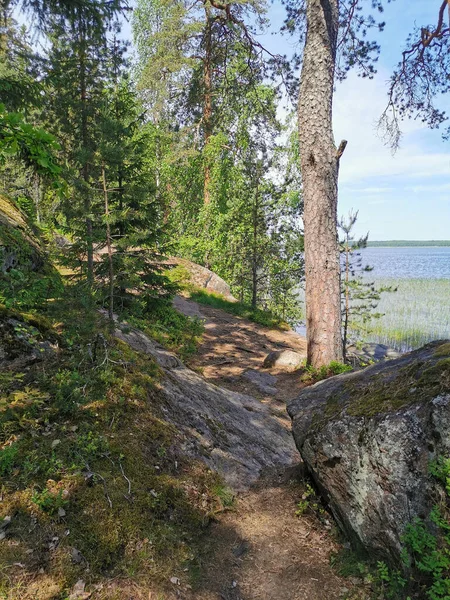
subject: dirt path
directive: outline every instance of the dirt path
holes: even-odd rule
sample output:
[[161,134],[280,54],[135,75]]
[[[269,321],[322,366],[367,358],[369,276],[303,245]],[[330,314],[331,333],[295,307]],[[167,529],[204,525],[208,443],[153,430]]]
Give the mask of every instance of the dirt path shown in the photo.
[[[217,309],[194,302],[181,297],[176,297],[174,304],[179,311],[189,316],[196,316],[204,321],[205,330],[202,342],[195,356],[189,361],[188,366],[202,374],[204,378],[218,386],[251,395],[268,404],[288,423],[285,407],[287,402],[295,397],[304,385],[297,373],[285,373],[276,369],[262,369],[264,358],[272,351],[277,350],[290,349],[306,356],[306,339],[292,331],[281,331],[267,328]],[[245,377],[247,371],[255,371],[261,374],[262,382],[267,378],[267,386],[276,389],[276,393],[265,393],[262,388]]]
[[[232,510],[223,514],[210,530],[206,539],[203,560],[199,570],[199,583],[196,592],[178,591],[179,597],[200,600],[332,600],[365,598],[363,589],[336,575],[330,565],[330,555],[338,549],[338,545],[326,526],[312,513],[300,516],[296,515],[297,505],[302,499],[306,487],[301,478],[300,467],[296,469],[281,469],[264,477],[247,492],[239,495]],[[306,341],[295,333],[270,330],[219,310],[177,297],[176,306],[182,313],[205,319],[205,334],[198,353],[190,362],[190,367],[202,373],[204,377],[217,385],[252,395],[269,404],[276,416],[286,427],[290,426],[285,410],[286,402],[295,396],[303,385],[295,373],[271,373],[277,377],[275,395],[266,395],[243,376],[248,369],[266,372],[261,366],[265,357],[272,350],[288,348],[305,353]]]

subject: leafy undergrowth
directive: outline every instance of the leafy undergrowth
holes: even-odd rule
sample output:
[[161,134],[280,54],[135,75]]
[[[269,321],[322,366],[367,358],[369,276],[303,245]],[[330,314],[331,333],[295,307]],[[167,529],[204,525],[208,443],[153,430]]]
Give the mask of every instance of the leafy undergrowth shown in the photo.
[[269,312],[258,309],[254,309],[250,306],[242,303],[229,301],[219,294],[208,292],[203,289],[196,288],[189,292],[190,299],[201,304],[207,305],[217,309],[220,309],[232,314],[249,320],[263,326],[286,331],[290,329],[289,325],[285,322]]
[[[159,371],[152,359],[137,353],[111,336],[107,326],[98,313],[79,301],[74,290],[69,290],[62,302],[54,302],[45,312],[45,318],[54,324],[53,338],[57,337],[59,349],[46,353],[46,358],[4,368],[0,375],[0,474],[2,483],[0,509],[0,598],[17,599],[63,600],[68,597],[76,582],[82,580],[93,599],[119,599],[133,595],[147,598],[177,584],[188,586],[193,575],[203,533],[212,517],[226,506],[224,488],[219,478],[203,465],[183,456],[180,450],[183,441],[175,427],[164,419],[163,399],[158,389]],[[176,345],[175,326],[172,322],[172,345]],[[36,328],[37,335],[46,335]]]
[[323,365],[322,367],[316,368],[310,365],[306,366],[304,372],[302,376],[302,380],[306,383],[312,384],[325,379],[344,373],[349,372],[353,370],[352,366],[336,361],[332,361],[327,365]]

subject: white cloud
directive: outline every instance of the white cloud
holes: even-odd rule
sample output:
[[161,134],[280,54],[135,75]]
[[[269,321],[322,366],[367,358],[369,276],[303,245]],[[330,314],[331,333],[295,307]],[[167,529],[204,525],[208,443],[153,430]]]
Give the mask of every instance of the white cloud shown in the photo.
[[[405,121],[402,126],[403,134],[400,148],[394,156],[376,132],[376,124],[386,104],[386,73],[381,72],[372,80],[358,78],[355,74],[350,74],[348,80],[338,86],[335,97],[334,116],[334,128],[337,144],[342,139],[348,139],[348,146],[341,160],[340,177],[340,184],[356,184],[364,182],[368,184],[371,178],[392,177],[427,178],[446,176],[450,176],[450,157],[445,144],[440,145],[439,132],[435,132],[436,147],[433,152],[427,152],[422,137],[430,134],[420,121]],[[377,193],[389,192],[380,185]]]

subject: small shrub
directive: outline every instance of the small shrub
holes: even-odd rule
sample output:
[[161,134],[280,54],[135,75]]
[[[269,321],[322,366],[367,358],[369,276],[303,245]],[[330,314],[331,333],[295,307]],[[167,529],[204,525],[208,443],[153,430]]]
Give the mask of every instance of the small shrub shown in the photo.
[[4,447],[0,451],[0,476],[3,477],[10,475],[15,465],[15,460],[17,456],[18,452],[18,444],[13,444]]
[[38,506],[41,510],[50,514],[54,514],[61,508],[67,504],[67,501],[63,499],[63,493],[60,489],[56,494],[52,492],[47,488],[44,488],[41,492],[35,491],[32,496],[32,502]]
[[328,378],[336,375],[351,371],[352,367],[349,365],[341,363],[337,361],[332,361],[327,365],[325,365],[319,368],[308,366],[305,368],[305,372],[302,377],[302,380],[309,383],[314,383]]

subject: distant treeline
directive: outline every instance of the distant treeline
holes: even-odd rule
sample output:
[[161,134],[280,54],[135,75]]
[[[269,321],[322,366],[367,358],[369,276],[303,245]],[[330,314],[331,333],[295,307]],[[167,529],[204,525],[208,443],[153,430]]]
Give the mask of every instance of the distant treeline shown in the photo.
[[390,240],[388,241],[368,241],[367,246],[370,247],[427,247],[446,246],[450,246],[450,240],[429,240],[425,241],[419,240]]

